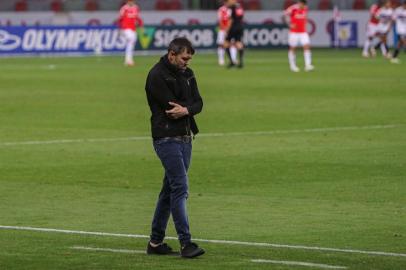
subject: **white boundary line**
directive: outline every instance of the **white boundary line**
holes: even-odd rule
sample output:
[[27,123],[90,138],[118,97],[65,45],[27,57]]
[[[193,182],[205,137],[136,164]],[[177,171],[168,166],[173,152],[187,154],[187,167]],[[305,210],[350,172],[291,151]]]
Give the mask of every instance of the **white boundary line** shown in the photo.
[[[281,248],[292,249],[311,250],[333,252],[337,252],[350,253],[371,255],[382,256],[406,257],[406,253],[398,253],[375,251],[370,251],[351,249],[330,248],[324,247],[307,246],[299,245],[294,245],[276,244],[270,243],[235,241],[223,240],[219,240],[197,239],[194,238],[193,240],[199,242],[203,242],[219,244],[234,245],[257,246],[264,247]],[[69,230],[46,228],[25,227],[21,226],[6,226],[0,225],[0,229],[7,230],[21,230],[26,231],[49,232],[84,235],[107,236],[114,237],[137,238],[149,239],[149,235],[129,234],[110,233],[102,232],[97,232],[81,231]],[[177,237],[166,237],[166,239],[177,240]]]
[[256,263],[262,263],[281,264],[285,265],[302,266],[313,267],[317,268],[328,269],[347,269],[347,267],[343,266],[339,266],[323,264],[311,263],[306,262],[290,261],[271,260],[259,259],[254,259],[250,261]]
[[102,248],[87,247],[81,246],[74,246],[70,248],[76,250],[100,251],[105,252],[121,253],[134,254],[145,254],[147,253],[143,250],[134,250],[120,249]]
[[[200,137],[216,137],[239,136],[253,136],[268,135],[285,134],[308,133],[331,132],[343,131],[362,130],[370,130],[385,129],[396,128],[401,127],[406,125],[404,124],[391,124],[387,125],[381,125],[359,126],[338,127],[324,128],[295,129],[289,130],[260,131],[244,132],[213,133],[204,133],[197,135]],[[109,138],[69,139],[28,141],[6,142],[0,142],[0,147],[3,146],[34,145],[61,144],[76,143],[88,143],[107,142],[130,141],[135,141],[152,140],[151,136],[131,136],[133,137]]]

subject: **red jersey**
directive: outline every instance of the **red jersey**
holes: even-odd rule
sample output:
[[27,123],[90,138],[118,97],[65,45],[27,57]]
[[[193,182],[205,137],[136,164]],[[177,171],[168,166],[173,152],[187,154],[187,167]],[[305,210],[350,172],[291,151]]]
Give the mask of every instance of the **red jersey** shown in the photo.
[[140,26],[141,27],[143,26],[143,22],[141,18],[140,17],[140,10],[138,6],[134,4],[135,5],[131,5],[125,4],[120,10],[119,24],[121,29],[130,29],[135,31],[136,29],[136,25]]
[[220,30],[225,30],[229,27],[231,14],[231,10],[225,5],[224,5],[219,8],[217,13],[219,25]]
[[380,9],[378,5],[377,4],[373,4],[370,8],[369,13],[370,11],[370,18],[369,23],[374,24],[378,24],[379,20],[377,16],[379,9]]
[[285,15],[290,17],[290,31],[296,33],[305,33],[306,31],[307,18],[308,10],[307,6],[303,7],[305,8],[301,8],[300,9],[299,4],[294,4],[289,7],[284,11]]

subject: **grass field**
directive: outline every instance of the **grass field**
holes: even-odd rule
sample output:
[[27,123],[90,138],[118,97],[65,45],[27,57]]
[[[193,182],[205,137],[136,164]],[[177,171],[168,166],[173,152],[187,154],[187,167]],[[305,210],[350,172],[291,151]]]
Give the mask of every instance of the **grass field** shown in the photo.
[[[404,64],[394,65],[383,59],[361,59],[359,51],[314,50],[313,54],[316,71],[293,74],[288,71],[286,51],[246,52],[246,67],[242,70],[228,70],[217,66],[215,55],[196,55],[191,66],[195,71],[204,101],[204,111],[196,117],[202,134],[194,141],[188,207],[193,238],[248,242],[242,243],[197,241],[208,253],[196,260],[186,260],[175,257],[155,257],[137,253],[145,249],[151,220],[163,173],[160,163],[153,151],[149,137],[149,109],[146,102],[144,84],[148,70],[157,60],[159,56],[138,56],[134,68],[122,67],[122,57],[54,58],[28,58],[0,59],[0,227],[0,269],[256,269],[305,269],[406,270],[406,81]],[[141,238],[11,229],[3,226],[27,227],[124,234],[139,234]],[[171,222],[167,235],[176,236]],[[313,263],[309,265],[285,265],[293,262]],[[177,250],[178,242],[170,238],[169,243]],[[303,67],[302,55],[298,54],[299,65]],[[252,260],[274,260],[259,263]],[[73,247],[94,248],[86,250]]]

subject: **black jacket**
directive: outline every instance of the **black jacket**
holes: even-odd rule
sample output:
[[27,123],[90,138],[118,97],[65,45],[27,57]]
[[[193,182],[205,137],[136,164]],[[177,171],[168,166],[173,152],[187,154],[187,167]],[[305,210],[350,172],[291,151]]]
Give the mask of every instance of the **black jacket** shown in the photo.
[[[160,60],[150,71],[147,78],[145,88],[149,106],[152,114],[151,119],[151,125],[152,137],[156,139],[164,137],[172,137],[176,136],[197,134],[199,131],[193,116],[201,112],[203,106],[203,102],[199,93],[195,77],[193,71],[188,68],[184,71],[179,70],[169,62],[167,55],[164,55]],[[189,115],[183,117],[178,119],[171,119],[166,115],[165,110],[171,109],[170,101],[179,104],[188,109]]]

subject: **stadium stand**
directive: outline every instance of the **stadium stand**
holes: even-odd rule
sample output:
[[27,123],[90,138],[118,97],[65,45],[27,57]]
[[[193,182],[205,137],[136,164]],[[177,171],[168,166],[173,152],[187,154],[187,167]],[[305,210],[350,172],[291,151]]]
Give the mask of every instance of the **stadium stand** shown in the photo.
[[243,7],[247,10],[261,10],[261,2],[258,0],[245,0],[241,3],[243,3]]
[[294,0],[285,0],[284,3],[284,7],[283,5],[284,9],[285,9],[292,5],[296,3],[296,1]]
[[165,10],[178,10],[182,9],[182,4],[180,0],[157,0],[155,4],[155,9],[164,11]]
[[[122,0],[33,0],[0,0],[0,11],[42,11],[49,10],[57,12],[62,11],[105,11],[118,10],[123,2]],[[137,0],[137,4],[140,6],[141,10],[157,10],[161,11],[178,10],[216,10],[222,2],[218,0]],[[336,6],[341,10],[364,10],[369,8],[377,0],[312,0],[307,3],[311,10],[329,10]],[[282,10],[295,3],[297,0],[239,0],[245,9],[249,11],[262,10]],[[394,6],[398,6],[400,2],[399,0],[393,0]]]
[[329,0],[320,0],[318,5],[318,9],[321,10],[327,10],[331,9],[331,1]]
[[28,9],[28,4],[26,0],[20,0],[16,2],[14,6],[14,10],[18,12],[27,11]]
[[401,5],[401,1],[399,0],[392,0],[392,5],[395,7],[397,7]]
[[52,2],[51,0],[50,6],[50,10],[54,12],[62,12],[64,9],[63,2],[60,0],[53,0]]
[[85,5],[85,10],[88,11],[95,11],[99,9],[99,4],[97,0],[86,0]]
[[172,0],[170,1],[169,2],[169,6],[168,4],[169,10],[178,10],[182,9],[182,5],[180,1],[181,0]]
[[366,4],[365,0],[354,0],[352,8],[355,10],[359,10],[366,9]]

